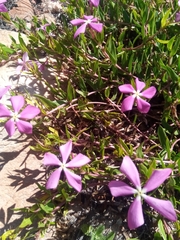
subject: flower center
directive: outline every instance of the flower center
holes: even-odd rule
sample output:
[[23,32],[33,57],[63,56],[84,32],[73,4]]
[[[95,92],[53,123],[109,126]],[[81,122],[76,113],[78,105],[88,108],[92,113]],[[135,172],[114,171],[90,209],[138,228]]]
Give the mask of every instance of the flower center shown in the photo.
[[85,21],[87,23],[85,24],[90,24],[92,20],[90,19],[89,19]]
[[136,189],[137,191],[136,195],[142,198],[144,198],[144,194],[146,193],[146,190],[141,188],[142,187],[140,187]]
[[20,117],[18,113],[19,112],[15,112],[13,113],[12,111],[12,118],[14,121],[18,121],[19,117]]
[[141,94],[139,90],[135,91],[134,89],[134,93],[133,96],[137,98],[141,97]]

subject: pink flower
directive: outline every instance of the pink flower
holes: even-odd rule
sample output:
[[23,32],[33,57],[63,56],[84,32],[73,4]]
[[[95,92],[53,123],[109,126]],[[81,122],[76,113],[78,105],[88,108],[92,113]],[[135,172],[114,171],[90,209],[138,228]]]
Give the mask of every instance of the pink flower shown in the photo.
[[91,4],[96,7],[100,6],[99,5],[100,0],[90,0],[90,4]]
[[0,90],[0,99],[2,99],[3,95],[7,94],[6,93],[10,88],[10,86],[5,86],[7,87],[1,87]]
[[64,172],[66,177],[69,184],[70,185],[79,192],[80,192],[82,188],[82,184],[81,177],[77,175],[68,169],[73,168],[80,167],[90,162],[90,159],[86,156],[80,153],[74,157],[71,161],[67,162],[67,161],[72,150],[72,142],[70,139],[67,143],[59,147],[60,153],[61,153],[62,161],[59,160],[57,156],[53,154],[48,152],[44,156],[43,164],[46,166],[58,166],[58,167],[50,176],[48,180],[46,185],[46,189],[53,189],[57,188],[59,180],[61,176],[62,171]]
[[7,0],[0,0],[0,12],[7,12],[8,11],[6,7],[4,6],[4,2],[5,4]]
[[141,201],[143,199],[152,207],[159,213],[171,221],[176,221],[177,217],[173,206],[171,202],[167,200],[163,200],[159,199],[146,195],[146,193],[151,191],[155,189],[161,185],[168,177],[171,174],[172,170],[168,168],[164,169],[154,170],[151,176],[143,188],[141,188],[140,177],[137,169],[135,165],[129,157],[125,156],[123,160],[122,164],[120,168],[120,171],[125,174],[128,179],[132,182],[135,187],[135,189],[122,181],[111,181],[108,186],[109,186],[111,193],[114,197],[130,195],[135,195],[136,197],[134,201],[131,205],[128,212],[128,225],[130,229],[134,229],[144,224],[144,220]]
[[84,33],[86,29],[88,26],[94,30],[98,32],[101,32],[103,28],[103,24],[102,23],[98,23],[97,17],[96,19],[95,17],[91,15],[92,16],[88,16],[84,15],[84,19],[75,19],[71,21],[70,21],[72,25],[76,25],[75,26],[82,24],[76,31],[74,35],[74,38],[76,38],[79,34]]
[[30,62],[28,54],[26,51],[23,55],[22,60],[20,59],[18,59],[18,64],[19,64],[16,69],[16,73],[19,74],[21,74],[22,71],[27,70],[28,70],[29,66],[28,67],[28,63],[31,64],[31,60]]
[[45,23],[47,24],[45,24],[35,30],[41,30],[46,31],[46,28],[52,24]]
[[156,92],[156,88],[154,87],[153,86],[148,88],[142,92],[141,92],[144,87],[145,87],[145,83],[138,80],[140,79],[136,78],[135,80],[136,86],[136,91],[134,88],[131,84],[126,84],[119,86],[119,91],[123,93],[128,93],[132,94],[132,95],[125,98],[122,103],[122,110],[123,112],[131,110],[134,104],[135,100],[136,100],[138,110],[142,113],[146,113],[148,112],[150,108],[150,104],[140,97],[150,99],[154,96]]
[[10,99],[12,106],[12,107],[14,111],[9,110],[7,107],[2,104],[0,104],[0,117],[7,117],[11,118],[5,123],[5,128],[8,133],[9,136],[12,136],[14,134],[15,130],[15,125],[16,125],[19,131],[23,133],[30,134],[32,133],[32,125],[28,122],[23,120],[30,119],[32,119],[40,113],[40,109],[36,107],[31,105],[26,106],[20,113],[21,107],[22,109],[25,104],[25,101],[23,96],[12,96]]

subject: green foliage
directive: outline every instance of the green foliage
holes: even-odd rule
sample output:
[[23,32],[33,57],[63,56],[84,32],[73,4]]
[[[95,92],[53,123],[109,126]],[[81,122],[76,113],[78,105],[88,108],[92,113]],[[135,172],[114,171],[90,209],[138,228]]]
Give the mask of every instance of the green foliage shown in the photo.
[[[11,21],[7,14],[1,14],[4,18],[16,27],[18,31],[27,35],[29,41],[27,45],[19,32],[19,44],[12,37],[12,44],[10,48],[0,43],[0,61],[9,59],[11,55],[22,58],[23,52],[28,52],[30,59],[39,61],[42,53],[46,60],[46,67],[54,77],[54,79],[47,79],[34,68],[30,73],[36,80],[45,85],[50,94],[51,98],[37,94],[33,95],[35,103],[41,110],[41,116],[37,119],[33,137],[35,141],[31,149],[42,153],[51,152],[58,155],[57,147],[71,138],[74,144],[73,155],[80,152],[87,155],[91,160],[90,164],[76,171],[83,176],[83,185],[84,189],[93,183],[102,186],[107,185],[110,180],[122,178],[119,168],[123,157],[127,155],[135,159],[143,182],[147,181],[155,169],[170,167],[174,171],[171,178],[155,193],[159,198],[170,199],[176,208],[179,209],[180,177],[179,179],[180,165],[179,140],[180,132],[179,110],[180,102],[180,40],[179,23],[175,21],[175,15],[178,10],[176,1],[113,0],[101,1],[99,8],[89,8],[88,1],[80,0],[69,0],[69,4],[63,9],[62,22],[60,26],[52,22],[45,32],[38,28],[47,23],[46,18],[41,21],[36,17],[33,18],[30,30],[25,21],[18,19]],[[59,181],[58,190],[54,192],[48,191],[39,185],[43,193],[38,203],[30,208],[20,210],[28,214],[17,229],[8,231],[2,235],[2,240],[11,236],[16,236],[25,228],[29,229],[26,238],[32,234],[31,228],[35,218],[39,221],[34,230],[42,232],[50,225],[54,224],[50,219],[54,216],[56,207],[60,204],[62,212],[68,208],[68,204],[76,197],[76,192],[65,182]],[[153,85],[157,88],[157,95],[150,101],[151,109],[146,115],[138,113],[135,106],[131,112],[121,113],[121,103],[125,96],[119,93],[118,85],[133,83],[136,76],[146,83],[146,88]],[[74,39],[74,32],[77,28],[70,25],[69,21],[76,18],[82,18],[84,14],[89,15],[93,14],[104,26],[102,33],[96,33],[87,28],[85,33]],[[173,226],[169,235],[164,221],[158,219],[154,224],[158,231],[150,238],[167,240],[176,239],[180,232],[179,219]],[[97,229],[87,225],[82,227],[83,232],[92,239],[114,239],[114,232],[106,236],[103,234],[104,226],[100,225]],[[151,211],[149,215],[155,214]],[[130,239],[141,239],[136,237]]]

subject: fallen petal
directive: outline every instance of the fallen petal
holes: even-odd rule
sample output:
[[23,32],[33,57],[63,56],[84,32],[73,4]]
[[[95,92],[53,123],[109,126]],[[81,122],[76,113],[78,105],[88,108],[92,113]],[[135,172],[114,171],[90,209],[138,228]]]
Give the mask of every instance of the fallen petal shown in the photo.
[[19,131],[19,132],[27,134],[32,134],[32,130],[33,128],[32,124],[26,121],[25,121],[18,119],[16,122],[17,127]]
[[127,97],[123,100],[121,108],[122,112],[128,111],[132,110],[135,99],[136,98],[132,95],[133,96],[129,96]]
[[156,88],[152,86],[152,87],[147,88],[147,89],[142,92],[141,91],[141,96],[142,96],[148,99],[152,98],[156,93]]
[[56,189],[58,185],[62,170],[62,168],[59,168],[53,172],[50,176],[46,184],[46,189]]
[[135,90],[134,89],[132,85],[130,84],[124,84],[118,87],[118,88],[120,92],[125,93],[134,93]]
[[140,197],[136,197],[134,201],[131,205],[128,211],[128,227],[131,229],[129,230],[135,229],[144,224],[144,219],[143,215],[141,199]]
[[143,113],[147,113],[150,109],[150,104],[141,98],[139,97],[136,98],[137,103],[137,107],[139,111],[139,112]]
[[67,159],[68,159],[70,154],[72,150],[72,141],[70,140],[65,144],[60,146],[59,149],[62,157],[62,161],[64,165],[67,161]]
[[56,155],[53,154],[49,152],[48,152],[44,154],[43,164],[46,166],[60,166],[61,164],[59,160]]
[[70,186],[71,186],[76,190],[79,192],[80,192],[82,188],[82,184],[81,177],[74,173],[70,171],[66,168],[65,167],[64,172],[65,174],[68,182]]
[[32,119],[37,116],[40,112],[40,109],[34,106],[30,105],[29,105],[19,114],[19,118],[26,119]]
[[18,113],[23,106],[24,106],[25,102],[24,97],[21,95],[17,95],[19,96],[13,96],[10,98],[12,105],[12,106],[14,110],[14,111]]
[[4,125],[6,130],[8,133],[8,134],[10,137],[14,134],[15,130],[15,122],[11,119],[10,119],[4,124],[6,125]]
[[109,188],[111,192],[112,196],[116,197],[121,196],[131,195],[136,193],[137,191],[137,190],[131,187],[127,184],[122,181],[111,181],[108,185]]
[[125,156],[123,159],[120,169],[121,172],[125,174],[128,179],[133,183],[136,188],[141,188],[139,173],[135,165],[131,159],[129,158],[131,157]]
[[145,87],[145,83],[141,81],[140,82],[138,78],[135,79],[136,86],[136,90],[139,90],[141,93],[141,90]]
[[148,196],[144,194],[143,193],[143,197],[145,201],[159,213],[166,218],[171,221],[176,221],[177,219],[177,217],[173,206],[171,202],[167,200],[163,200]]
[[70,162],[66,163],[66,167],[70,168],[79,167],[80,167],[90,162],[90,159],[86,156],[80,153],[74,157]]
[[172,170],[173,169],[167,168],[166,169],[162,169],[154,170],[148,181],[146,183],[144,187],[143,188],[145,191],[146,192],[152,191],[153,190],[160,186],[168,177],[171,174]]

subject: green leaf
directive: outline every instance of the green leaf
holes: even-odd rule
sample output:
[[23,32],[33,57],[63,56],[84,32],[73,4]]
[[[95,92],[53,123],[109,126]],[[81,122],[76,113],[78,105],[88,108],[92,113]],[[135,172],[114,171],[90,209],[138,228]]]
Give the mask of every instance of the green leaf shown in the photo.
[[32,225],[33,221],[32,221],[31,217],[27,217],[29,218],[24,218],[20,225],[19,224],[19,228],[24,228],[28,226]]
[[46,205],[42,204],[40,204],[40,208],[46,213],[48,214],[53,212],[51,211],[53,211],[55,206],[54,205],[52,202],[48,202]]
[[108,39],[106,46],[106,50],[109,56],[112,63],[112,64],[116,64],[117,62],[117,55],[116,48],[113,38],[110,36]]
[[75,96],[75,92],[73,87],[70,81],[68,82],[67,91],[67,100],[72,101],[73,100]]
[[164,28],[167,24],[167,20],[171,12],[171,9],[168,9],[163,16],[163,18],[161,20],[161,28]]
[[38,98],[45,106],[46,107],[49,109],[55,108],[56,107],[60,105],[56,102],[50,100],[45,97],[42,96],[37,94],[34,94],[34,96]]
[[163,240],[167,240],[167,238],[164,228],[161,218],[158,222],[158,226],[160,235],[162,236]]
[[16,233],[15,235],[15,230],[13,229],[11,230],[9,230],[2,234],[4,235],[0,236],[0,239],[3,240],[16,239],[14,238],[18,235]]

